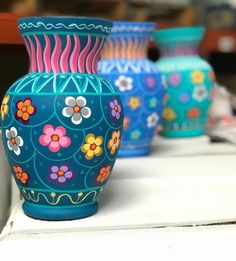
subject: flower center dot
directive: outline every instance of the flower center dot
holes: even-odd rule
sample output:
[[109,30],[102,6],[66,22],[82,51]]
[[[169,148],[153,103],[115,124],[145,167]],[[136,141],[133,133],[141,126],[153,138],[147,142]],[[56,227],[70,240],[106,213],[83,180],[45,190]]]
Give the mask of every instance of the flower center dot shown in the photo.
[[27,107],[25,106],[23,106],[21,110],[23,111],[21,112],[26,112],[27,111]]
[[57,172],[58,177],[59,176],[63,176],[64,175],[64,171],[60,170]]
[[91,145],[90,144],[90,149],[93,150],[95,150],[97,146],[95,143]]
[[114,143],[117,143],[117,139],[118,140],[116,136],[114,139]]
[[51,140],[55,142],[58,142],[59,140],[59,136],[57,134],[53,134],[51,137]]
[[76,105],[73,107],[74,112],[79,112],[80,110],[80,106]]
[[115,105],[114,108],[114,109],[117,113],[118,109],[118,106]]
[[13,145],[16,144],[15,138],[11,138],[10,140]]
[[127,81],[126,80],[122,80],[121,82],[121,86],[126,87],[127,87]]

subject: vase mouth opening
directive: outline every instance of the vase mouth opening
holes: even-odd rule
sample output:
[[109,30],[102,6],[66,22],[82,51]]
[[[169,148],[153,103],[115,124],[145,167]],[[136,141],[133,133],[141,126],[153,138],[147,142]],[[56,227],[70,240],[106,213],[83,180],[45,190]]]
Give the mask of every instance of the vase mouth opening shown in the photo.
[[37,32],[42,32],[46,33],[51,31],[52,32],[66,32],[70,31],[74,33],[80,33],[78,32],[106,35],[110,33],[113,23],[111,20],[100,18],[73,16],[33,16],[31,17],[23,17],[18,19],[18,26],[22,34]]
[[157,42],[158,43],[166,43],[176,41],[176,42],[181,41],[194,42],[192,41],[200,42],[202,39],[205,32],[205,28],[203,27],[197,26],[195,27],[182,27],[172,28],[157,30],[153,33],[154,38]]
[[113,26],[111,31],[111,35],[114,34],[125,34],[129,35],[130,34],[152,34],[156,27],[156,23],[154,22],[150,22],[126,21],[114,21]]

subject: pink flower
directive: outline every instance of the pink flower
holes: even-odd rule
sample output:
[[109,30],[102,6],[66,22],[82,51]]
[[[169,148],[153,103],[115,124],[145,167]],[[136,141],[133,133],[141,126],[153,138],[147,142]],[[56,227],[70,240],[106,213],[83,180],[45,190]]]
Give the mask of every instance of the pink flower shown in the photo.
[[53,152],[58,152],[62,146],[63,149],[64,148],[68,147],[71,143],[71,139],[69,137],[65,136],[66,134],[66,130],[63,126],[59,126],[55,128],[52,125],[48,124],[46,125],[45,125],[43,129],[43,133],[39,138],[39,143],[43,146],[48,146],[50,151]]

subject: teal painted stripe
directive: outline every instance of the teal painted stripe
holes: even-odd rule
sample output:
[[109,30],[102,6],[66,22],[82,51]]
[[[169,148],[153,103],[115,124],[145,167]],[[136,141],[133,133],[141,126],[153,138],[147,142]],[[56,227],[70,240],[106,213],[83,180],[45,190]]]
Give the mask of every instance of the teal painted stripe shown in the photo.
[[[73,190],[64,191],[55,189],[47,190],[49,189],[42,189],[30,188],[26,188],[22,186],[19,185],[20,189],[29,192],[33,191],[38,192],[52,193],[52,192],[56,193],[60,193],[62,194],[66,193],[68,194],[84,192],[90,192],[92,190],[99,190],[105,186],[91,187],[89,189]],[[33,194],[32,192],[31,194]]]
[[34,92],[21,92],[17,93],[13,91],[12,93],[11,91],[9,92],[8,90],[7,94],[15,96],[20,96],[24,95],[33,96],[31,95],[40,96],[50,96],[55,95],[59,96],[74,95],[78,95],[80,94],[94,96],[118,96],[118,93],[115,92],[111,93],[98,93],[80,92],[67,92],[63,93],[51,92],[42,92],[38,93]]
[[65,35],[72,35],[77,34],[75,35],[89,36],[87,35],[103,38],[107,38],[107,36],[106,35],[101,33],[102,34],[94,33],[84,33],[76,31],[61,31],[57,30],[59,31],[34,31],[30,32],[22,33],[22,36],[33,35],[52,35],[56,34]]

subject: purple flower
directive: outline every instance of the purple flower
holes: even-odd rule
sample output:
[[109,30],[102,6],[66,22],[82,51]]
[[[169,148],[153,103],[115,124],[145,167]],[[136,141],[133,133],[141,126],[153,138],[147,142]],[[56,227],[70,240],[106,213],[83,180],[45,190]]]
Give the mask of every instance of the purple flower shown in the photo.
[[179,98],[178,98],[180,102],[180,103],[184,104],[188,102],[189,102],[190,98],[189,94],[185,92],[182,92],[179,96]]
[[64,183],[66,180],[72,178],[73,174],[72,171],[70,171],[67,165],[63,165],[60,167],[54,165],[54,166],[51,167],[50,171],[51,171],[50,175],[50,179],[55,180],[56,180],[60,183]]
[[148,76],[146,79],[146,83],[149,88],[153,88],[157,85],[156,84],[155,78]]
[[169,80],[168,80],[170,85],[174,87],[178,87],[180,84],[182,80],[181,74],[177,72],[175,73],[171,73],[169,76]]
[[120,119],[121,111],[121,107],[116,99],[114,99],[114,100],[110,102],[110,106],[112,110],[111,113],[112,117],[113,117],[118,120]]

